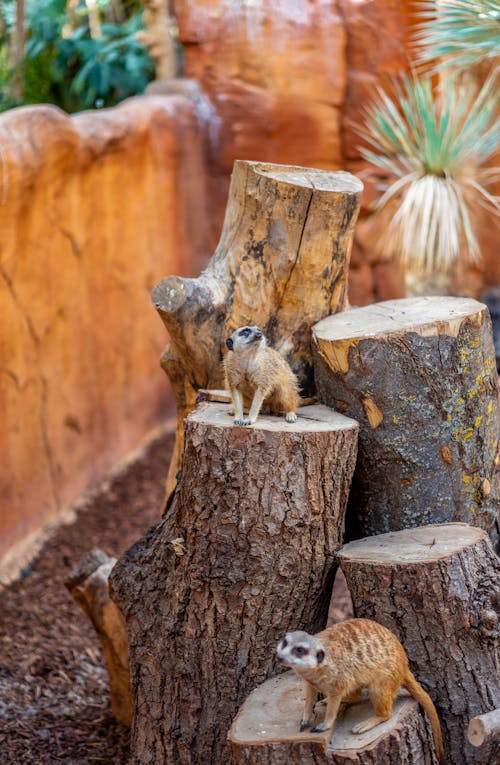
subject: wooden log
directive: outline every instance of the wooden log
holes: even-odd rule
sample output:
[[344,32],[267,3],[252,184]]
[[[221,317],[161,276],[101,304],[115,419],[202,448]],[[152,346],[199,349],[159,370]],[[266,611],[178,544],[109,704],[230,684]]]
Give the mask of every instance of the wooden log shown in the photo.
[[173,386],[177,405],[178,422],[176,444],[167,482],[167,494],[175,487],[182,454],[184,418],[194,407],[197,388],[223,388],[222,361],[227,337],[238,327],[246,324],[259,325],[273,346],[285,356],[298,376],[305,395],[309,397],[313,388],[312,360],[310,346],[311,326],[321,318],[347,307],[347,274],[354,227],[358,215],[362,183],[349,173],[245,161],[235,161],[224,223],[219,244],[208,266],[198,279],[190,279],[171,276],[162,280],[153,290],[152,299],[169,333],[169,343],[160,361]]
[[475,747],[481,747],[486,743],[500,742],[500,708],[471,719],[468,728],[468,737],[469,743]]
[[372,618],[390,628],[401,641],[408,654],[412,671],[434,701],[441,721],[448,765],[498,765],[498,748],[492,745],[476,750],[467,742],[467,728],[470,718],[500,707],[499,665],[500,607],[500,561],[493,551],[489,538],[483,530],[464,524],[445,524],[428,526],[366,538],[346,545],[337,554],[351,592],[356,616]]
[[204,402],[187,418],[182,475],[172,503],[163,521],[124,555],[112,573],[112,592],[126,618],[131,651],[131,677],[135,704],[132,737],[132,763],[145,765],[228,763],[226,735],[233,717],[248,691],[267,677],[273,666],[275,646],[282,632],[292,626],[316,631],[325,625],[334,573],[334,554],[342,540],[344,511],[356,454],[357,423],[320,406],[304,407],[293,425],[278,417],[261,416],[252,428],[234,427],[228,405]]
[[500,425],[495,356],[489,315],[485,306],[472,299],[445,297],[425,297],[389,301],[353,310],[321,321],[313,329],[316,382],[320,401],[360,421],[359,455],[347,514],[348,534],[353,538],[432,523],[453,521],[468,522],[486,529],[495,544],[498,537],[497,517],[500,498],[500,475],[496,462]]
[[103,551],[97,549],[92,551],[72,569],[65,581],[65,585],[77,603],[87,615],[95,629],[102,647],[108,668],[112,712],[117,721],[125,725],[130,725],[132,720],[132,701],[130,683],[127,636],[123,617],[116,605],[109,596],[108,582],[110,573],[116,562],[115,558],[107,556]]
[[228,735],[235,765],[354,765],[402,765],[430,765],[437,762],[434,754],[432,733],[416,701],[402,693],[395,702],[392,717],[386,722],[363,734],[354,734],[350,731],[354,725],[368,718],[373,712],[370,703],[366,701],[349,706],[342,718],[337,720],[331,742],[330,733],[312,734],[310,730],[299,732],[299,724],[302,717],[304,698],[303,682],[292,672],[286,672],[281,675],[270,679],[253,691],[243,704],[231,727]]

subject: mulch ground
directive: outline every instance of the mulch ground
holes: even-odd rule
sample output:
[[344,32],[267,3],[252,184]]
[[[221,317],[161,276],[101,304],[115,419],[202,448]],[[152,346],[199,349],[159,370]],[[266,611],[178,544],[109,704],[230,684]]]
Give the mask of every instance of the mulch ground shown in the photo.
[[[173,435],[164,435],[148,444],[142,453],[80,504],[76,523],[60,528],[43,548],[35,560],[23,573],[23,577],[0,594],[0,765],[92,765],[96,763],[123,765],[128,763],[129,738],[127,729],[115,723],[110,711],[107,674],[98,641],[89,622],[71,598],[64,585],[64,580],[72,566],[95,546],[117,557],[161,517],[164,503],[164,482],[173,445]],[[345,581],[338,576],[330,613],[331,620],[338,621],[350,613],[350,600]]]

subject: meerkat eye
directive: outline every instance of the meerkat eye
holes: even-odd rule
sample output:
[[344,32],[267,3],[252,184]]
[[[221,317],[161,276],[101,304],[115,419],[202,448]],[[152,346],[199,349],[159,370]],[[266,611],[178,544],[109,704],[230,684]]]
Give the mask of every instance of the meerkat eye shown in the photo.
[[297,646],[294,650],[295,654],[299,656],[301,656],[307,653],[307,649],[302,646]]
[[249,328],[245,328],[240,331],[240,335],[244,336],[248,336],[250,334],[250,330]]

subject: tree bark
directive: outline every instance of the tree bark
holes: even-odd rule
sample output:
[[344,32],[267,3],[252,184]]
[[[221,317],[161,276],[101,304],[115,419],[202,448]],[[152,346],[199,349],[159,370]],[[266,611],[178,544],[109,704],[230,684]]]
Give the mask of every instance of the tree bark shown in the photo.
[[275,645],[283,631],[293,626],[315,632],[325,625],[335,568],[334,555],[342,540],[344,512],[356,455],[357,423],[320,406],[299,408],[299,421],[290,425],[282,418],[261,416],[253,428],[234,427],[225,404],[203,403],[187,418],[182,475],[172,503],[162,522],[127,552],[112,572],[113,595],[125,615],[131,650],[131,677],[135,703],[132,742],[133,762],[139,765],[205,765],[229,763],[226,739],[231,720],[248,691],[266,678],[273,666]]
[[468,737],[469,743],[476,747],[481,747],[486,743],[491,743],[500,741],[500,708],[471,719],[468,728]]
[[388,721],[364,734],[352,734],[351,729],[355,724],[368,718],[373,712],[370,703],[366,701],[350,706],[342,718],[337,720],[331,742],[329,733],[313,734],[309,731],[300,733],[298,729],[302,715],[304,694],[302,681],[291,671],[267,681],[251,693],[241,708],[228,734],[235,765],[355,765],[432,765],[437,762],[434,755],[432,734],[417,702],[406,695],[399,697],[395,703],[392,717]]
[[90,619],[98,635],[107,663],[109,674],[111,705],[112,712],[117,721],[125,725],[130,725],[132,720],[132,701],[130,685],[128,650],[128,643],[123,616],[109,596],[108,582],[110,573],[117,560],[99,550],[93,550],[73,568],[65,581],[65,585],[77,603]]
[[362,183],[349,173],[242,161],[235,161],[223,230],[217,249],[205,271],[196,280],[169,276],[153,289],[152,299],[169,333],[169,344],[162,358],[162,365],[171,380],[178,408],[177,445],[169,471],[167,493],[174,489],[182,455],[183,420],[193,408],[197,388],[223,388],[222,361],[227,337],[239,326],[258,323],[270,342],[288,359],[307,397],[314,387],[310,346],[311,326],[321,318],[347,307],[347,274],[354,227],[358,215]]
[[338,558],[351,592],[356,616],[374,619],[393,631],[405,647],[413,672],[434,701],[441,721],[448,765],[498,765],[498,750],[492,745],[476,750],[467,742],[467,728],[470,718],[500,707],[499,669],[500,603],[500,563],[485,532],[465,524],[443,524],[385,534],[352,542],[341,549]]
[[472,299],[444,297],[428,297],[389,301],[353,310],[321,321],[313,329],[316,382],[320,401],[360,421],[359,455],[347,515],[348,534],[352,538],[432,523],[462,521],[485,528],[496,544],[498,537],[497,521],[500,495],[500,473],[496,462],[500,424],[495,357],[489,314],[485,306]]

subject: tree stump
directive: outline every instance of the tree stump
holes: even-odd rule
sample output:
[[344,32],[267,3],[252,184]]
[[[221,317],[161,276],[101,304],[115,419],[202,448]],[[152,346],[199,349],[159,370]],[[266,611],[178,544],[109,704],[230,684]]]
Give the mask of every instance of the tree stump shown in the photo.
[[499,665],[500,609],[500,563],[485,532],[465,524],[444,524],[427,526],[363,539],[346,545],[339,551],[338,558],[351,592],[356,616],[374,619],[393,631],[407,650],[412,670],[434,701],[441,721],[448,765],[498,765],[498,748],[493,744],[476,750],[466,741],[469,719],[500,707]]
[[132,720],[132,701],[130,685],[128,650],[128,644],[124,620],[116,605],[110,598],[108,585],[109,575],[117,559],[108,556],[102,551],[97,549],[92,551],[72,569],[65,581],[65,585],[75,600],[92,622],[101,644],[108,668],[110,685],[111,707],[112,712],[117,721],[125,725],[130,725]]
[[317,631],[325,625],[334,573],[334,555],[342,540],[344,512],[356,455],[357,423],[318,405],[299,409],[298,422],[289,425],[283,418],[261,416],[252,428],[233,426],[228,404],[203,403],[187,418],[182,476],[164,520],[124,555],[112,573],[112,590],[126,618],[130,647],[132,689],[135,702],[132,741],[133,762],[139,765],[228,764],[226,735],[233,717],[248,691],[267,677],[273,666],[275,643],[288,627]]
[[437,522],[462,521],[483,527],[496,542],[498,535],[496,524],[500,495],[500,476],[496,459],[500,427],[495,356],[489,315],[485,306],[472,299],[445,297],[424,297],[389,301],[357,309],[322,320],[313,329],[316,382],[320,401],[360,421],[359,453],[347,515],[348,534],[353,538]]
[[236,765],[354,765],[434,765],[437,761],[434,754],[432,732],[416,701],[402,693],[395,702],[391,719],[364,734],[352,734],[351,729],[357,723],[373,715],[373,709],[368,701],[349,706],[342,718],[337,720],[331,742],[329,732],[313,735],[310,730],[301,733],[298,729],[302,715],[304,699],[303,682],[292,672],[286,672],[280,676],[272,678],[252,692],[243,705],[232,725],[228,736]]
[[223,388],[222,361],[227,337],[239,326],[258,323],[272,345],[286,357],[298,377],[305,396],[310,396],[313,388],[312,360],[310,346],[311,326],[321,318],[347,308],[347,276],[352,240],[363,186],[360,181],[348,173],[244,161],[235,161],[224,223],[218,247],[204,272],[196,279],[171,276],[162,280],[153,290],[152,299],[169,333],[169,343],[160,361],[171,382],[176,398],[178,422],[176,444],[167,482],[167,494],[174,489],[182,455],[184,418],[194,407],[197,388]]
[[468,727],[468,739],[471,744],[476,747],[482,747],[485,743],[496,742],[500,742],[500,708],[476,717],[471,720]]

